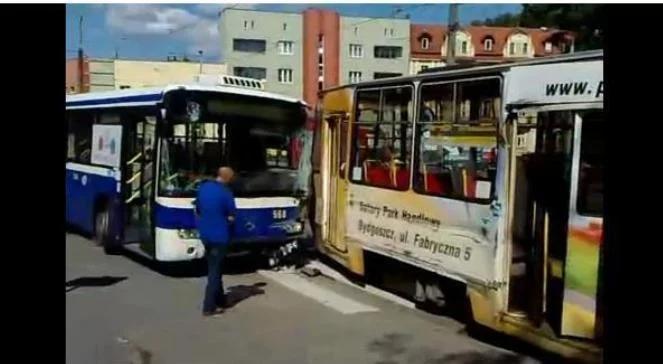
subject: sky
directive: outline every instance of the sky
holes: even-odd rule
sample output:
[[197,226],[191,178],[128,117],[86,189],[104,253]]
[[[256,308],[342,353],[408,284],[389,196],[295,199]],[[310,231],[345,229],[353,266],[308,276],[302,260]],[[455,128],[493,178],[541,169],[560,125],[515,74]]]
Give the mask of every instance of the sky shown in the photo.
[[[199,59],[198,51],[203,50],[203,60],[207,62],[222,62],[222,56],[219,51],[218,14],[223,7],[248,8],[271,11],[299,12],[309,7],[326,8],[335,10],[344,16],[379,17],[391,17],[398,8],[402,9],[398,17],[408,14],[413,23],[446,24],[448,19],[448,4],[249,4],[66,4],[66,58],[74,58],[79,45],[79,18],[83,15],[83,47],[85,54],[91,57],[114,57],[117,51],[119,58],[164,60],[169,56],[186,56],[195,60]],[[464,4],[459,7],[459,17],[461,24],[468,24],[474,20],[481,20],[507,12],[519,12],[522,6],[518,4]]]

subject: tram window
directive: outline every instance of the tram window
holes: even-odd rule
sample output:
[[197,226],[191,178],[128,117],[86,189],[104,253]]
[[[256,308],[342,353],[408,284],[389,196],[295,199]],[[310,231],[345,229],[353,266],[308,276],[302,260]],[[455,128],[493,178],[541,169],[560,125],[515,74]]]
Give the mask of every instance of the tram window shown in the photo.
[[416,137],[418,156],[416,160],[414,186],[415,191],[425,194],[444,197],[487,203],[494,194],[497,157],[496,153],[497,145],[496,131],[499,106],[499,79],[484,80],[441,84],[422,85],[421,92],[420,122]]
[[428,122],[453,123],[453,102],[454,84],[438,84],[436,85],[425,85],[421,94],[422,100],[421,115],[420,120],[423,122]]
[[494,180],[496,172],[496,146],[484,145],[471,145],[455,143],[451,140],[447,141],[439,141],[422,135],[419,139],[421,149],[420,150],[419,166],[415,180],[415,188],[417,192],[438,196],[469,200],[485,201],[490,199],[494,190]]
[[373,123],[378,121],[378,113],[380,98],[380,90],[370,90],[368,91],[359,91],[357,94],[358,105],[357,112],[357,122],[371,122]]
[[405,190],[409,188],[411,142],[412,134],[412,114],[413,110],[412,87],[391,87],[380,90],[360,91],[357,96],[357,121],[354,127],[352,168],[350,177],[353,182],[374,186],[401,190]]
[[500,99],[500,83],[498,79],[489,79],[487,80],[482,80],[463,82],[457,83],[456,111],[458,123],[496,123],[499,115]]
[[578,186],[577,210],[579,214],[594,216],[602,216],[603,212],[603,171],[605,151],[604,146],[604,139],[602,125],[603,112],[591,112],[583,115],[583,121],[581,135],[580,160]]
[[340,145],[339,162],[339,178],[345,178],[345,169],[347,157],[347,142],[348,124],[347,120],[342,120],[338,122],[340,129],[339,141]]

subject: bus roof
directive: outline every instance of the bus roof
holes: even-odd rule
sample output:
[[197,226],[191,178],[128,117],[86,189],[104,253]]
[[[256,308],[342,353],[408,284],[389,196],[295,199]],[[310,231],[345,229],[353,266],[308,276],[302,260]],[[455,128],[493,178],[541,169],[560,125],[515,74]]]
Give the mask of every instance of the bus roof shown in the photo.
[[486,65],[455,66],[447,67],[437,67],[415,75],[394,77],[367,81],[359,83],[342,85],[323,90],[322,93],[332,91],[348,87],[354,87],[379,86],[396,82],[413,81],[435,77],[455,77],[467,75],[486,73],[503,71],[514,67],[544,64],[562,63],[578,61],[597,60],[603,58],[603,50],[594,50],[590,51],[586,51],[532,59]]
[[226,86],[217,86],[197,85],[169,85],[164,87],[132,89],[119,90],[70,95],[66,96],[66,109],[106,108],[115,107],[149,106],[155,105],[163,100],[163,96],[167,93],[174,90],[182,90],[214,92],[250,96],[306,105],[304,101],[286,96],[259,90]]

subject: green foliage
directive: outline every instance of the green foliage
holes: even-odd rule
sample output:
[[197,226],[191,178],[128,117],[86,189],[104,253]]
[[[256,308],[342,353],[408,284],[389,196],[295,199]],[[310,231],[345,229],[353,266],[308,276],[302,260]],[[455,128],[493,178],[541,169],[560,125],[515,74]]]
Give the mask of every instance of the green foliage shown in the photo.
[[560,29],[571,31],[576,34],[575,49],[580,50],[597,49],[602,47],[603,39],[602,31],[605,14],[605,5],[601,4],[524,4],[520,14],[506,13],[481,21],[476,20],[471,23],[475,26],[482,25],[493,26],[539,28],[544,27]]

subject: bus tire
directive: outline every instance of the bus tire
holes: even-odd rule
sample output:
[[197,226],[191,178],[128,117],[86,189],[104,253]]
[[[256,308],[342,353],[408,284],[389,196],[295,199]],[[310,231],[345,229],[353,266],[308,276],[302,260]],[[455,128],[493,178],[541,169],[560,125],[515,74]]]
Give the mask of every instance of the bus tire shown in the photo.
[[100,207],[95,215],[94,234],[94,241],[97,246],[101,246],[106,254],[113,254],[117,252],[117,247],[111,242],[110,235],[110,210],[105,206]]

